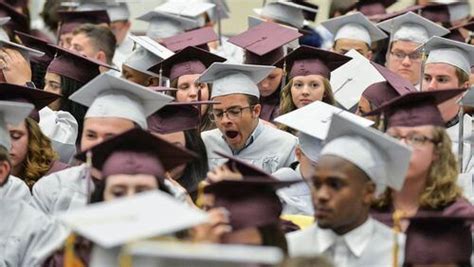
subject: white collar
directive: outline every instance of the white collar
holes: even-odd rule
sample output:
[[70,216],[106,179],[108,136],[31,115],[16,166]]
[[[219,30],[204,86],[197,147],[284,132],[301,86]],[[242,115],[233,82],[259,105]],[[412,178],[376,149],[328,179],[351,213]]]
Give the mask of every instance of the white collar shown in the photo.
[[342,237],[345,243],[353,254],[357,257],[360,257],[362,253],[365,249],[370,241],[369,237],[373,234],[374,230],[374,223],[373,219],[369,217],[363,224],[342,236],[338,235],[331,230],[322,229],[318,227],[318,231],[316,236],[316,240],[323,253],[333,246],[338,238]]

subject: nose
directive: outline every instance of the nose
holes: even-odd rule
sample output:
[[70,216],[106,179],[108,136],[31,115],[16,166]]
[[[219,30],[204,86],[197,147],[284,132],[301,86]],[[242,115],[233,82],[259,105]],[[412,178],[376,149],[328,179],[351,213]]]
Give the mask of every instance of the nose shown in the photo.
[[411,62],[408,56],[405,56],[403,60],[402,61],[402,65],[407,66],[411,65]]
[[330,198],[330,194],[329,190],[326,186],[322,186],[318,189],[314,189],[313,196],[315,204],[327,203],[328,202]]
[[307,96],[311,93],[310,92],[308,88],[309,87],[305,85],[302,89],[302,95]]
[[431,79],[433,80],[429,81],[428,86],[428,91],[434,90],[438,88],[437,84],[436,79]]
[[188,97],[194,99],[198,98],[197,97],[197,96],[199,89],[195,86],[191,86],[190,91],[189,89]]

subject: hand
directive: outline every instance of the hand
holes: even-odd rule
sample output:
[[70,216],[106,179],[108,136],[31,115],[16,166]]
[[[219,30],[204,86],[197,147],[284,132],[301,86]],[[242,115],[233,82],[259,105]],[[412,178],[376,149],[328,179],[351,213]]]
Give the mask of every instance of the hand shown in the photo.
[[225,164],[215,168],[207,173],[207,182],[211,183],[215,183],[224,180],[242,180],[243,178],[242,174],[237,170],[232,170]]
[[232,229],[229,223],[229,213],[226,209],[222,208],[215,208],[208,211],[209,221],[208,223],[199,225],[192,228],[190,232],[191,234],[192,241],[196,242],[213,243],[219,243],[223,235],[232,231]]
[[191,197],[185,188],[182,186],[167,173],[166,172],[165,180],[165,184],[167,184],[168,188],[174,196],[176,198],[187,203],[191,206],[196,207]]
[[18,50],[7,48],[0,48],[0,68],[2,71],[6,82],[24,86],[28,82],[32,81],[32,73],[29,62],[26,60]]

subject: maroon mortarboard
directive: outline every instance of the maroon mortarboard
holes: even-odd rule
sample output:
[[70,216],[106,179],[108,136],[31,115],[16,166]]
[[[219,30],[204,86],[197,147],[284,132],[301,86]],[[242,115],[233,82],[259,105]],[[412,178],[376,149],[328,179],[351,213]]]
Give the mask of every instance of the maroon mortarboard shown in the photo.
[[421,16],[432,21],[436,23],[449,23],[450,21],[450,15],[448,7],[446,4],[428,4],[421,9]]
[[243,160],[233,156],[222,153],[218,151],[214,151],[216,154],[224,158],[226,158],[229,160],[225,163],[231,170],[235,170],[241,173],[244,177],[244,179],[248,179],[250,177],[268,177],[269,179],[278,180],[278,179],[261,169]]
[[0,83],[0,100],[4,100],[21,102],[32,103],[35,107],[30,114],[31,118],[38,122],[39,120],[39,115],[38,111],[62,96],[41,90],[23,86],[6,83]]
[[24,32],[29,32],[30,30],[29,21],[27,16],[19,12],[12,6],[2,1],[0,1],[0,17],[9,17],[12,19],[3,26],[7,28],[12,32],[16,30]]
[[200,107],[203,105],[211,105],[219,102],[211,101],[198,101],[194,102],[175,102],[168,104],[147,118],[148,128],[151,132],[155,132],[161,134],[165,134],[183,131],[193,129],[198,129],[200,124]]
[[288,74],[289,80],[296,76],[320,75],[330,80],[330,72],[351,60],[352,58],[325,50],[303,45],[290,53],[285,57],[279,60],[279,61],[273,65],[282,68],[286,66],[285,70]]
[[464,37],[460,31],[461,28],[463,28],[470,31],[474,31],[474,21],[469,21],[469,22],[456,26],[449,28],[450,32],[445,37],[445,38],[461,42],[466,42],[466,38]]
[[472,235],[470,226],[474,220],[474,216],[455,216],[443,215],[438,212],[431,212],[410,217],[410,223],[406,231],[405,257],[404,266],[436,266],[446,265],[453,266],[472,266],[470,261],[473,250]]
[[380,14],[369,16],[368,16],[371,21],[379,23],[389,19],[395,18],[396,17],[407,13],[410,12],[419,13],[417,12],[423,8],[423,6],[421,5],[413,5],[415,6],[411,6],[398,11],[396,11],[384,14]]
[[379,107],[364,115],[369,116],[383,113],[387,121],[386,128],[397,126],[403,126],[410,127],[426,125],[440,126],[444,127],[445,123],[437,106],[443,102],[457,96],[466,91],[466,89],[448,89],[444,90],[415,92],[406,93],[383,104]]
[[[291,0],[291,2],[293,2],[299,5],[307,7],[314,10],[319,10],[319,6],[315,4],[310,3],[304,0]],[[316,20],[317,12],[313,12],[305,9],[302,9],[305,20],[311,21],[315,21]]]
[[366,16],[371,16],[383,14],[386,14],[386,8],[394,4],[398,0],[359,0],[347,9],[349,11],[355,9],[359,11]]
[[45,53],[43,56],[39,57],[30,56],[30,60],[35,63],[37,63],[47,67],[53,59],[56,53],[56,49],[53,47],[51,47],[47,41],[31,35],[21,32],[15,31],[15,33],[24,45],[30,48],[32,48]]
[[[215,41],[219,38],[211,26],[198,29],[194,30],[183,33],[167,38],[162,39],[160,43],[172,51],[175,52],[179,51],[189,46],[194,46],[198,47],[203,48],[207,47],[207,43]],[[207,48],[203,50],[208,50]]]
[[58,11],[59,20],[61,21],[59,35],[73,32],[76,28],[82,24],[88,23],[95,24],[101,24],[103,23],[110,24],[110,19],[106,10],[92,10],[88,11]]
[[[135,128],[103,142],[93,147],[87,151],[82,152],[76,155],[76,158],[85,162],[88,151],[92,151],[92,166],[100,170],[107,166],[106,163],[108,158],[115,152],[130,152],[150,154],[160,161],[165,171],[169,171],[175,167],[186,163],[196,159],[197,155],[193,152],[175,145],[140,128]],[[135,161],[130,157],[124,157],[121,159],[117,159],[112,166],[119,168],[123,168],[116,162],[120,162],[127,166],[126,160],[133,161],[133,164],[139,164],[140,162]],[[109,173],[114,171],[110,170]],[[155,171],[157,169],[153,167]]]
[[11,6],[19,8],[24,8],[28,7],[28,2],[30,1],[26,0],[3,0],[3,1]]
[[57,53],[55,58],[53,59],[48,67],[47,72],[54,73],[84,83],[88,82],[100,74],[99,66],[102,66],[113,70],[113,67],[102,62],[98,60],[92,59],[73,51],[60,47],[56,45],[50,45],[51,47],[56,49]]
[[150,71],[159,74],[161,69],[162,75],[169,78],[172,81],[177,78],[183,75],[198,74],[202,74],[212,63],[217,62],[222,62],[226,61],[226,59],[196,47],[190,46],[185,48],[179,52],[157,64],[148,69]]
[[272,65],[284,56],[284,49],[281,47],[297,39],[303,35],[296,30],[271,22],[264,22],[251,28],[244,32],[228,39],[228,42],[240,47],[246,51],[245,58],[245,64]]

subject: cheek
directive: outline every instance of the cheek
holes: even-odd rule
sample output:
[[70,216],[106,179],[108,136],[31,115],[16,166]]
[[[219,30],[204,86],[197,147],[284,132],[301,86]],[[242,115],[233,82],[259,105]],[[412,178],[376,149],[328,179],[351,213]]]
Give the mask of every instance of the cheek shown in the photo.
[[321,86],[320,87],[312,89],[311,91],[310,98],[315,101],[320,100],[322,100],[324,95],[324,88],[325,87]]
[[426,148],[424,149],[414,149],[411,157],[410,162],[409,172],[419,172],[427,170],[430,166],[434,158],[433,157],[433,150],[431,149]]
[[207,87],[203,87],[201,90],[201,100],[209,100],[209,88]]
[[184,90],[178,89],[178,91],[176,93],[176,100],[179,102],[186,102],[187,100],[188,94],[188,90]]

